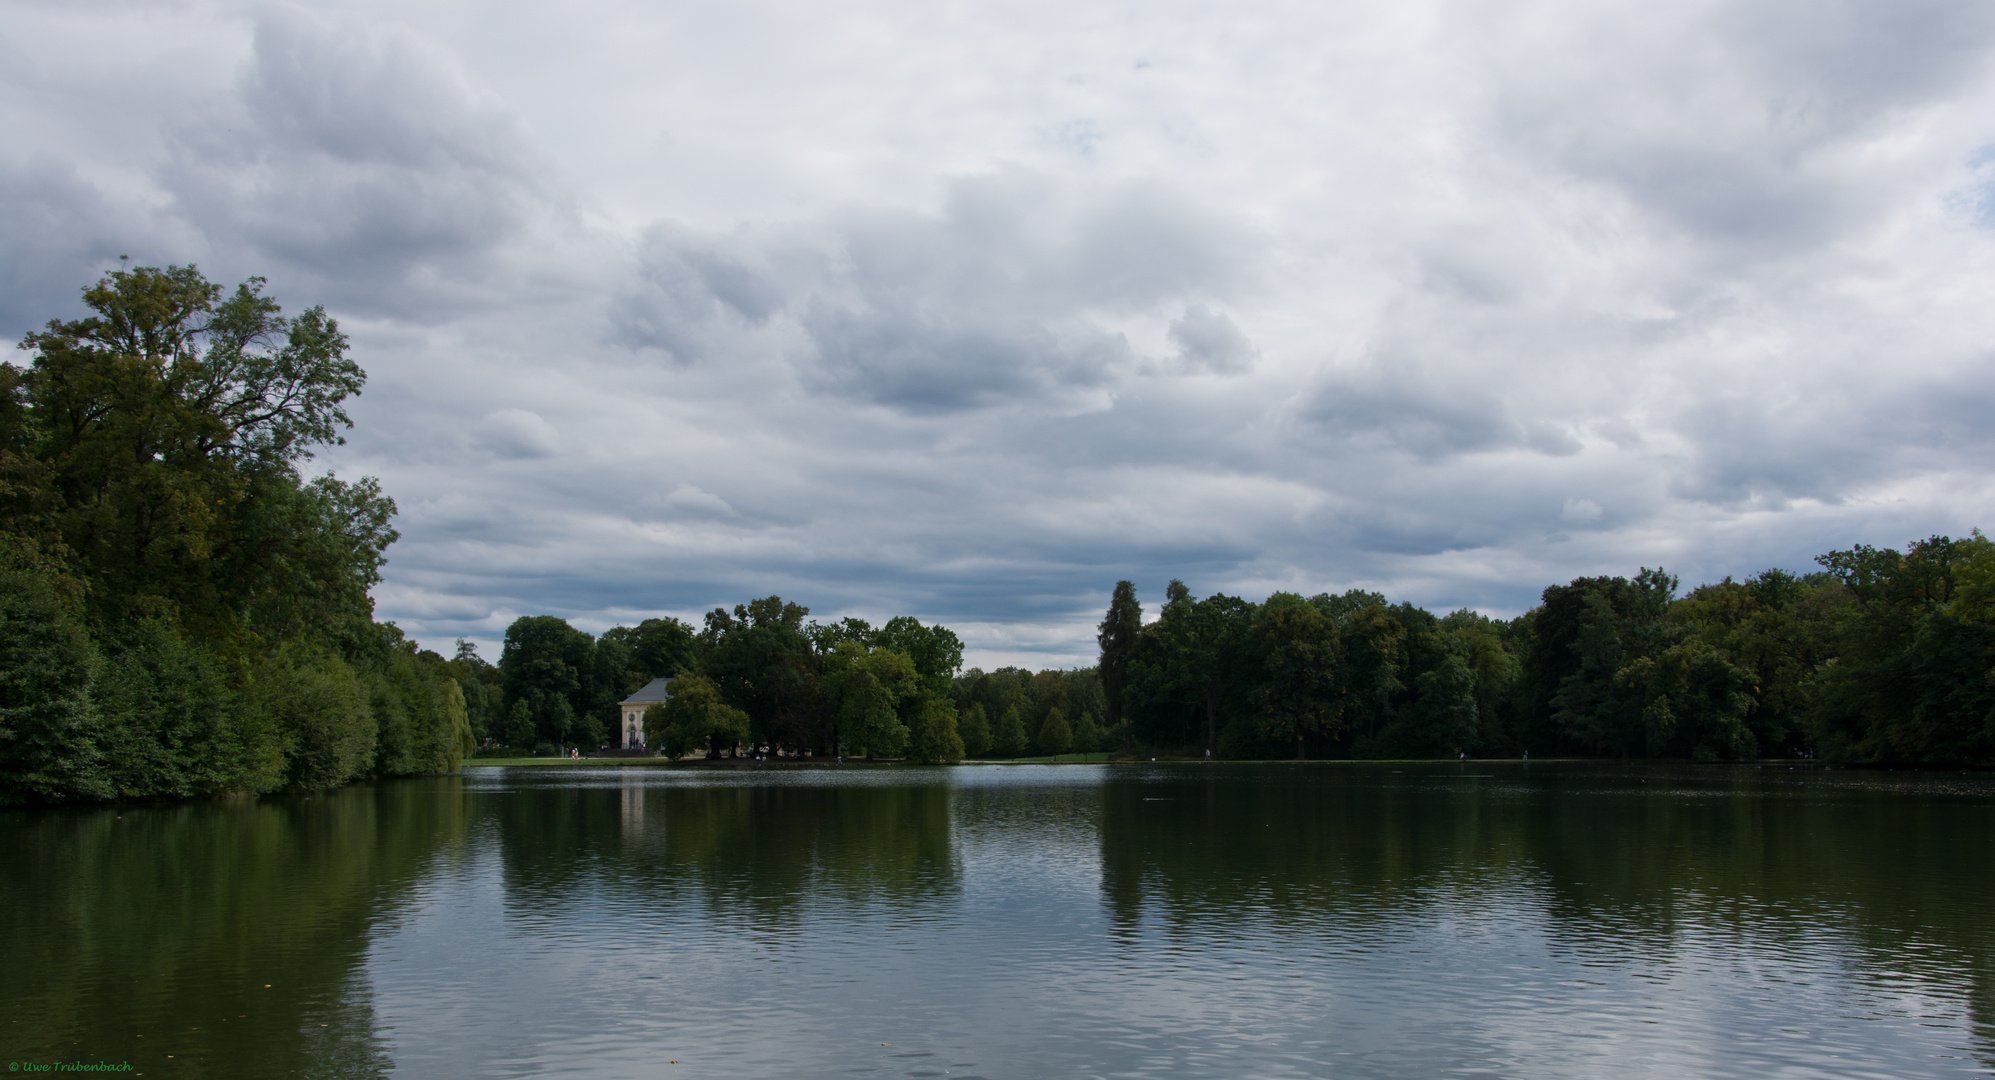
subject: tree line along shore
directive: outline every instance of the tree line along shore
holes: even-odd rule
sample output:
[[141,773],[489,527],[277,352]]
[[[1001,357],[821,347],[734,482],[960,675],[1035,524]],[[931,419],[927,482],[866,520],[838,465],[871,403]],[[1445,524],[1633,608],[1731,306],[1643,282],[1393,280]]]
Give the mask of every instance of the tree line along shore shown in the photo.
[[672,699],[645,714],[646,744],[675,755],[749,748],[933,762],[1091,752],[1250,759],[1590,755],[1732,760],[1800,756],[1871,765],[1983,765],[1995,760],[1995,544],[1979,534],[1918,540],[1902,551],[1858,545],[1823,555],[1809,574],[1774,569],[1689,590],[1660,569],[1549,586],[1537,607],[1510,621],[1461,610],[1443,616],[1372,593],[1198,598],[1175,580],[1149,615],[1128,581],[1117,584],[1099,629],[1099,665],[1075,670],[961,670],[962,644],[951,631],[910,618],[822,623],[777,596],[710,612],[699,626],[661,618],[591,636],[550,615],[516,620],[494,665],[463,642],[451,658],[420,648],[375,614],[370,596],[394,539],[394,504],[373,479],[306,478],[301,466],[352,425],[342,405],[365,381],[336,322],[318,307],[287,317],[255,278],[227,291],[190,267],[117,269],[83,291],[90,314],[24,336],[27,365],[0,364],[0,805],[249,794],[454,770],[473,753],[544,754],[613,742],[621,699],[654,678],[674,678]]
[[828,625],[806,620],[808,609],[771,597],[707,615],[701,628],[656,618],[593,638],[547,616],[516,621],[496,667],[463,648],[452,665],[464,682],[474,732],[497,752],[513,753],[597,740],[622,694],[654,677],[677,675],[673,702],[646,710],[647,744],[672,755],[756,745],[777,752],[895,757],[926,761],[1104,752],[1129,757],[1297,758],[1632,757],[1725,761],[1804,758],[1873,766],[1974,766],[1995,763],[1995,545],[1977,531],[1966,538],[1930,537],[1900,551],[1859,545],[1820,556],[1818,570],[1801,576],[1777,568],[1680,592],[1677,579],[1658,568],[1627,577],[1585,577],[1543,589],[1540,605],[1509,621],[1460,610],[1442,616],[1362,590],[1308,597],[1279,592],[1257,603],[1221,594],[1198,599],[1177,580],[1147,617],[1131,582],[1119,582],[1100,625],[1098,666],[1069,670],[959,670],[962,647],[952,632],[902,616],[877,629],[852,618]]

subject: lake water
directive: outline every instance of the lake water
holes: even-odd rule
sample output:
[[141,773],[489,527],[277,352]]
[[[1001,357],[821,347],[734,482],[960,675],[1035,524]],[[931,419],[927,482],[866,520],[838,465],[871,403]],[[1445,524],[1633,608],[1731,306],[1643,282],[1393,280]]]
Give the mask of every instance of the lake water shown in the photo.
[[145,1077],[1282,1077],[1987,1077],[1995,1066],[1995,775],[1881,774],[1778,768],[1476,762],[1436,764],[983,766],[928,770],[854,767],[715,771],[603,766],[497,769],[240,804],[0,813],[4,1052],[11,1062],[127,1061]]

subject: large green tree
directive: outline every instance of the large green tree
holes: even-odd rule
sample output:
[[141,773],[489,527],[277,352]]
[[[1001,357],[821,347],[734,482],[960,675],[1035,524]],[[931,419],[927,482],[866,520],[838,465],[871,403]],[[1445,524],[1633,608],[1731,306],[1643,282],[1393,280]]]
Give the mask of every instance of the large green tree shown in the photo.
[[1534,660],[1539,670],[1536,690],[1544,697],[1541,707],[1566,741],[1591,753],[1625,755],[1644,749],[1649,739],[1642,716],[1645,695],[1617,677],[1625,665],[1639,658],[1655,659],[1686,636],[1686,628],[1668,619],[1678,580],[1662,570],[1644,568],[1634,579],[1601,577],[1576,579],[1568,585],[1547,587],[1544,605],[1534,622]]
[[104,761],[103,724],[92,699],[91,685],[101,662],[84,626],[74,593],[53,570],[16,546],[0,550],[0,806],[30,802],[111,797],[117,790]]
[[907,654],[917,672],[936,692],[945,692],[950,682],[962,667],[962,645],[956,634],[944,626],[925,626],[912,616],[898,616],[890,620],[872,634],[869,644],[875,647],[895,650]]
[[386,524],[394,508],[371,483],[345,484],[329,477],[302,486],[296,468],[318,446],[338,442],[349,421],[343,401],[359,392],[365,373],[347,356],[348,340],[320,307],[288,319],[255,277],[228,294],[190,266],[117,270],[83,293],[91,316],[53,323],[20,341],[35,357],[26,374],[9,378],[22,428],[8,439],[42,466],[15,499],[31,512],[20,518],[45,546],[60,545],[87,584],[89,601],[99,618],[162,617],[186,623],[206,637],[224,637],[237,627],[278,637],[334,618],[363,622],[372,614],[365,598],[395,533]]
[[1875,764],[1987,764],[1995,757],[1995,593],[1995,544],[1977,531],[1965,539],[1936,536],[1910,544],[1904,552],[1861,545],[1821,556],[1820,562],[1852,598],[1836,612],[1839,661],[1820,670],[1812,718],[1816,737],[1825,754],[1844,760]]
[[524,706],[533,740],[553,745],[597,745],[603,741],[604,719],[589,711],[598,674],[594,661],[594,640],[555,616],[522,616],[507,628],[499,667],[504,674],[504,693],[515,712]]
[[13,677],[42,696],[0,706],[0,798],[52,801],[120,796],[193,796],[339,784],[356,777],[452,770],[471,740],[462,697],[442,658],[418,649],[390,625],[375,623],[370,595],[393,540],[393,505],[372,479],[307,478],[300,469],[316,448],[339,442],[350,421],[344,406],[365,380],[338,325],[319,307],[288,317],[255,277],[228,292],[190,267],[116,269],[82,292],[86,317],[52,322],[21,340],[28,366],[0,365],[0,537],[21,614],[12,627],[36,626],[49,645],[22,660]]
[[1010,705],[1005,708],[998,721],[994,735],[996,752],[1005,757],[1021,757],[1029,747],[1029,733],[1017,705]]
[[[853,641],[841,642],[825,659],[824,694],[836,718],[840,745],[871,757],[899,757],[908,747],[913,730],[908,713],[927,703],[925,689],[910,657],[893,649],[869,649]],[[955,757],[961,757],[960,739]],[[954,730],[952,713],[949,730]]]
[[1138,717],[1149,740],[1167,745],[1200,743],[1205,750],[1217,752],[1221,709],[1238,690],[1234,686],[1256,610],[1254,605],[1221,593],[1195,601],[1183,581],[1172,580],[1166,589],[1166,599],[1156,622],[1144,627],[1137,660],[1130,665],[1130,677],[1124,692],[1125,709]]
[[1115,585],[1107,612],[1098,627],[1098,643],[1100,650],[1099,673],[1106,700],[1107,714],[1112,725],[1124,718],[1125,690],[1130,684],[1133,666],[1137,663],[1142,631],[1142,614],[1133,583],[1124,579]]
[[1275,593],[1263,604],[1254,631],[1253,653],[1259,661],[1260,680],[1251,697],[1258,726],[1266,739],[1293,743],[1298,758],[1306,756],[1306,740],[1312,736],[1333,740],[1342,734],[1349,694],[1341,677],[1343,644],[1334,621],[1319,608],[1296,594]]
[[703,672],[712,679],[726,700],[749,715],[755,743],[799,748],[816,745],[821,751],[836,753],[835,743],[826,742],[826,723],[819,681],[819,659],[804,631],[808,608],[772,596],[737,606],[732,614],[719,608],[708,614],[702,639],[710,650],[703,663]]
[[992,744],[992,736],[987,711],[982,703],[973,702],[960,713],[959,732],[966,756],[976,757],[988,752]]
[[694,751],[703,751],[709,756],[717,756],[747,742],[750,735],[748,714],[725,702],[713,682],[701,674],[686,674],[676,678],[670,700],[646,708],[643,719],[647,744],[659,748],[670,757],[678,757]]

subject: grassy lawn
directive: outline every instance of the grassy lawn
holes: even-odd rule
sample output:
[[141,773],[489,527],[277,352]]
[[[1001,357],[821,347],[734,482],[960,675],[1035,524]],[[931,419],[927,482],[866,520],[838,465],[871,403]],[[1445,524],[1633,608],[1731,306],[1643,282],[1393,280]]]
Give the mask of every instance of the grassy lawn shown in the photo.
[[553,757],[482,757],[463,760],[463,768],[484,767],[541,766],[576,765],[603,766],[629,765],[648,766],[673,764],[670,760],[661,757],[651,758],[595,758],[585,757],[576,759]]
[[[711,764],[697,759],[680,761],[661,757],[627,758],[488,757],[464,760],[463,768],[579,765],[659,767],[683,764],[692,767]],[[1226,764],[1304,764],[1320,766],[1366,766],[1416,763],[1431,764],[1458,761],[1453,758],[1430,759],[1312,759],[1300,763],[1293,759],[1237,760]],[[963,765],[1105,763],[1111,760],[1109,752],[1000,759],[965,759]],[[798,766],[821,765],[837,767],[836,758],[784,759],[769,762],[725,761],[710,763],[717,767]],[[1820,761],[1782,758],[1735,762],[1719,762],[1715,765],[1747,766],[1822,767]],[[893,759],[870,763],[855,757],[843,763],[847,766],[863,765],[886,766],[904,764]],[[1547,757],[1532,759],[1533,763],[1596,761],[1604,759],[1563,759]],[[1514,757],[1495,758],[1469,758],[1461,764],[1520,760]],[[1187,757],[1167,757],[1146,759],[1184,763],[1200,760]],[[1123,761],[1145,761],[1141,758],[1124,758]]]
[[[635,758],[483,757],[463,761],[463,768],[538,766],[629,766],[652,767],[673,765],[679,762],[661,757]],[[1093,753],[1002,759],[969,759],[964,764],[1030,764],[1103,763],[1110,759],[1109,753]],[[753,763],[744,761],[740,765],[763,764],[800,765],[809,764],[836,765],[834,758],[782,759],[778,762]],[[864,764],[863,760],[854,758],[848,764]],[[690,766],[705,764],[696,760],[687,762]]]
[[1028,757],[1010,759],[966,759],[964,764],[1028,764],[1077,763],[1104,763],[1110,760],[1111,754],[1104,752],[1085,754],[1074,753],[1052,756]]

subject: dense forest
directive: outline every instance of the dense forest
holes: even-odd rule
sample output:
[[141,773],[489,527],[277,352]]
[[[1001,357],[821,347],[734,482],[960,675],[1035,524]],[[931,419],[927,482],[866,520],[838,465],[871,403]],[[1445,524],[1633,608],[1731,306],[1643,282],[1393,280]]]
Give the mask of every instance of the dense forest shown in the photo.
[[499,663],[489,663],[464,641],[449,666],[460,680],[472,731],[491,752],[548,754],[567,746],[595,747],[612,739],[620,700],[656,677],[674,678],[672,701],[646,712],[647,745],[673,753],[731,754],[739,747],[764,747],[780,752],[947,761],[979,756],[1052,755],[1109,750],[1115,739],[1099,725],[1106,706],[1095,670],[1029,672],[1018,669],[961,672],[962,644],[952,631],[901,615],[876,628],[855,617],[828,624],[807,620],[809,609],[773,596],[708,613],[698,629],[676,618],[661,618],[591,636],[552,616],[523,617],[508,627]]
[[717,756],[755,745],[786,752],[957,761],[967,752],[958,728],[951,681],[961,667],[962,645],[952,631],[900,616],[877,628],[851,617],[829,625],[807,620],[808,609],[773,596],[707,614],[698,630],[677,618],[650,619],[594,637],[553,616],[524,616],[508,627],[499,664],[490,664],[464,641],[448,665],[460,680],[471,729],[481,744],[497,751],[547,754],[568,747],[593,748],[610,742],[617,727],[618,702],[654,678],[673,678],[672,700],[646,712],[646,744],[678,755],[703,750]]
[[1508,622],[1461,610],[1442,616],[1365,591],[1307,598],[1279,592],[1258,605],[1221,594],[1195,600],[1181,582],[1172,582],[1157,619],[1146,623],[1132,584],[1118,583],[1100,633],[1105,716],[1137,748],[1230,757],[1435,757],[1537,754],[1725,760],[1805,756],[1872,765],[1995,763],[1995,544],[1977,532],[1966,538],[1933,537],[1897,550],[1857,546],[1818,557],[1821,570],[1800,576],[1778,569],[1677,593],[1677,578],[1648,568],[1633,577],[1587,577],[1544,589],[1540,605]]
[[24,336],[29,365],[0,364],[0,805],[139,797],[186,797],[329,787],[363,777],[452,771],[473,745],[460,688],[443,657],[417,649],[394,626],[375,621],[370,595],[391,542],[394,505],[371,479],[304,478],[299,466],[351,425],[342,405],[365,381],[337,324],[317,307],[288,318],[255,278],[228,293],[190,267],[116,270],[83,292],[91,315]]
[[773,597],[709,614],[702,629],[658,618],[593,639],[556,618],[521,618],[509,631],[500,665],[487,665],[465,646],[454,663],[482,741],[522,749],[598,743],[615,720],[614,701],[656,676],[679,675],[678,696],[649,719],[650,744],[675,752],[740,745],[938,761],[1100,752],[1235,759],[1499,756],[1627,756],[1722,760],[1805,757],[1874,765],[1995,763],[1995,544],[1977,532],[1966,538],[1931,537],[1900,551],[1859,546],[1823,555],[1807,576],[1776,569],[1679,593],[1677,579],[1657,568],[1625,577],[1585,577],[1544,589],[1540,605],[1507,622],[1462,609],[1443,616],[1363,590],[1309,598],[1280,592],[1257,604],[1223,594],[1197,599],[1178,581],[1147,620],[1131,582],[1119,582],[1099,630],[1100,666],[1075,670],[960,672],[961,646],[952,632],[902,616],[875,630],[862,621],[804,622],[809,610]]

